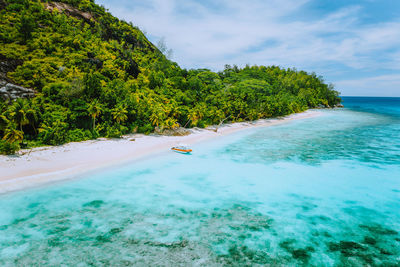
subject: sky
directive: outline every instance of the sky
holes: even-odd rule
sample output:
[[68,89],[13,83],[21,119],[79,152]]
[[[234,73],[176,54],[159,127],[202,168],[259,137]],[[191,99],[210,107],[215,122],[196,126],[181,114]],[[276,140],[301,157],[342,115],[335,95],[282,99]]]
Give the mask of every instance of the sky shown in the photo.
[[162,39],[173,52],[172,59],[184,68],[206,68],[216,71],[223,70],[225,64],[236,65],[242,67],[246,65],[277,65],[283,67],[314,72],[323,77],[326,82],[334,84],[336,89],[344,96],[400,96],[400,0],[95,0],[115,16],[139,27],[155,45]]

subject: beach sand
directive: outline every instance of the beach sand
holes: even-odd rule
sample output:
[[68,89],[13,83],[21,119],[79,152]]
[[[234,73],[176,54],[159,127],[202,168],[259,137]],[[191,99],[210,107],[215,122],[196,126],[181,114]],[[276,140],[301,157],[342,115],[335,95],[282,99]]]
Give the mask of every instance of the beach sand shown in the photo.
[[322,114],[319,110],[309,110],[308,111],[276,119],[265,119],[252,122],[247,122],[227,124],[220,127],[217,132],[210,129],[191,129],[192,133],[187,136],[168,136],[133,134],[124,136],[119,139],[108,139],[102,138],[95,140],[81,142],[69,143],[61,146],[43,147],[19,151],[17,155],[13,156],[0,156],[0,194],[38,186],[74,177],[81,173],[94,170],[143,158],[152,154],[167,151],[172,147],[180,143],[184,143],[189,145],[213,138],[230,134],[245,129],[255,127],[264,127],[276,125],[299,119],[304,119],[318,116]]

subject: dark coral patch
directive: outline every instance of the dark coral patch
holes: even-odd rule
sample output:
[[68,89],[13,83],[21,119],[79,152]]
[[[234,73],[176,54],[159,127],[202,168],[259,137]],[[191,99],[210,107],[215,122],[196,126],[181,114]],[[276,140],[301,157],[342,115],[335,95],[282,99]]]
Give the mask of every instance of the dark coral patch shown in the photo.
[[56,235],[68,230],[70,228],[67,226],[57,226],[55,227],[54,227],[50,230],[48,231],[48,235]]
[[84,204],[83,207],[90,207],[97,208],[101,207],[104,203],[104,201],[100,200],[95,200]]
[[368,230],[370,233],[378,235],[397,235],[398,233],[397,231],[387,228],[379,224],[374,224],[368,225],[362,224],[364,225],[360,225],[360,229],[361,228]]
[[114,235],[115,234],[122,232],[123,229],[119,228],[113,228],[110,230],[110,234]]
[[309,246],[305,248],[295,249],[292,251],[292,255],[294,259],[300,260],[304,262],[308,262],[309,261],[311,257],[311,253],[316,251],[315,250],[313,247]]
[[110,237],[109,237],[105,235],[99,235],[96,237],[96,241],[100,243],[104,243],[111,242],[111,241]]
[[308,262],[310,260],[312,252],[316,252],[314,248],[310,246],[308,246],[305,248],[295,248],[296,239],[288,239],[279,243],[279,246],[291,254],[294,259],[299,260],[304,262]]
[[377,241],[374,237],[366,236],[365,237],[363,241],[363,243],[370,245],[374,245],[378,242]]
[[361,251],[365,251],[366,248],[360,244],[352,241],[341,241],[338,243],[332,242],[328,244],[328,247],[330,251],[334,252],[338,251],[342,253],[341,254],[348,257],[349,256],[354,256],[359,255],[360,250]]
[[29,218],[17,218],[19,219],[15,219],[12,223],[12,225],[17,225],[17,224],[25,222],[29,220]]

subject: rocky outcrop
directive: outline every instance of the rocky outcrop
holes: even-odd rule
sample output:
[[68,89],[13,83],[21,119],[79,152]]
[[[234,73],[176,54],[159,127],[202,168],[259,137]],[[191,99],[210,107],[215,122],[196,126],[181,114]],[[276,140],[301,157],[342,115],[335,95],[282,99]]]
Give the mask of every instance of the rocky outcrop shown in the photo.
[[36,93],[34,90],[26,88],[13,84],[12,80],[8,78],[7,73],[15,71],[16,68],[24,62],[19,59],[8,58],[0,53],[0,98],[6,101],[12,101],[18,98],[29,98],[34,97]]
[[49,3],[45,3],[45,8],[51,12],[56,9],[57,10],[61,12],[65,12],[68,15],[86,20],[87,22],[91,22],[94,19],[92,14],[88,12],[83,12],[76,8],[65,3],[55,2],[51,2]]
[[336,104],[332,106],[326,105],[321,104],[316,107],[318,109],[333,108],[342,108],[344,107],[343,104],[339,103],[340,104]]
[[166,136],[186,136],[192,133],[191,132],[191,131],[187,129],[182,127],[178,127],[173,129],[160,129],[159,127],[155,127],[155,133],[158,134]]
[[26,88],[4,81],[0,81],[0,96],[6,101],[10,101],[14,100],[18,98],[29,98],[34,97],[36,92],[34,90]]
[[320,104],[315,108],[319,109],[323,109],[328,108],[330,107],[322,104]]

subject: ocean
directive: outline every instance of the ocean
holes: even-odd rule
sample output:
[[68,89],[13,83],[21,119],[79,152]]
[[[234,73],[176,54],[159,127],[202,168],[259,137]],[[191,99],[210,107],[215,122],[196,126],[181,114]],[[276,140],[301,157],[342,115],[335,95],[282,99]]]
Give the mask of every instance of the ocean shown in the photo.
[[143,160],[82,175],[78,179],[0,196],[0,266],[266,266],[400,266],[400,98],[343,97],[344,109],[320,110],[321,116],[299,120],[275,126],[249,129],[194,145],[192,155],[182,155],[168,151]]

